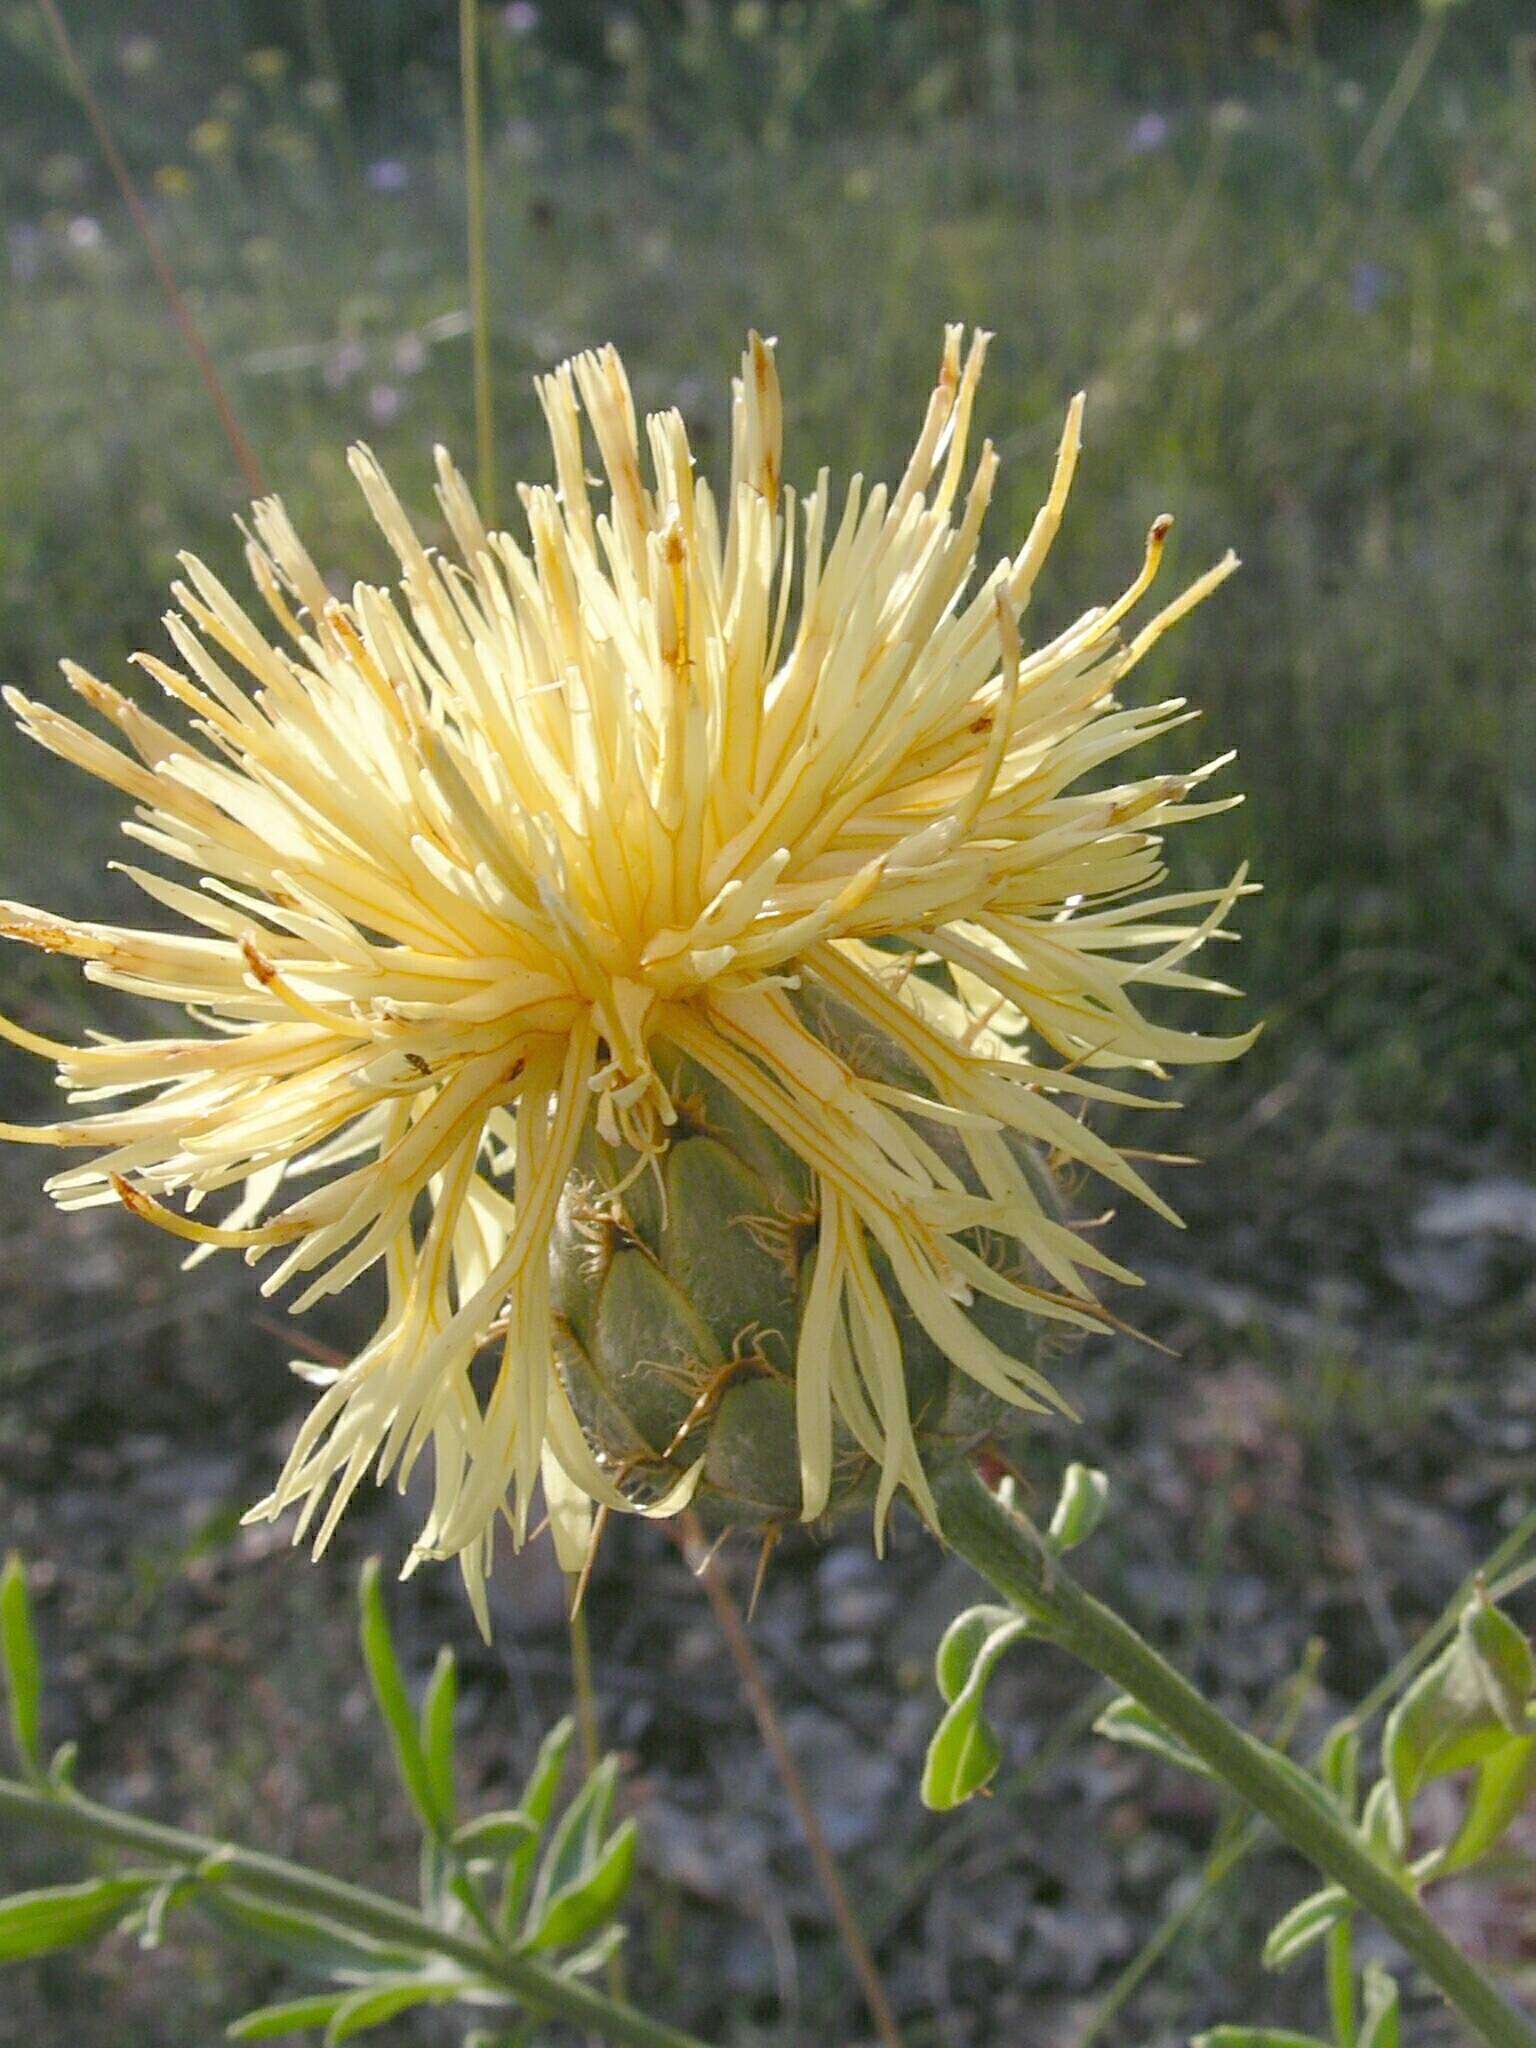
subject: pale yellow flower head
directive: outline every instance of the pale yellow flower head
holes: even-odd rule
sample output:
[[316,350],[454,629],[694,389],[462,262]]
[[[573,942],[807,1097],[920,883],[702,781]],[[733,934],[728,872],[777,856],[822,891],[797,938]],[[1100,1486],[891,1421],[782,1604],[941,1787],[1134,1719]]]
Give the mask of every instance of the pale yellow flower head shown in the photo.
[[[1077,1114],[1085,1098],[1133,1100],[1101,1076],[1229,1057],[1248,1042],[1166,1029],[1141,1015],[1141,989],[1202,986],[1183,964],[1221,925],[1241,887],[1162,894],[1164,828],[1217,807],[1191,798],[1200,775],[1112,782],[1108,764],[1187,717],[1180,701],[1127,707],[1116,693],[1157,639],[1235,566],[1230,557],[1133,631],[1125,624],[1154,579],[1169,522],[1159,520],[1128,590],[1032,650],[1018,626],[1061,518],[1078,456],[1081,402],[1073,402],[1046,501],[1022,547],[975,581],[978,541],[998,462],[989,444],[967,474],[967,439],[987,337],[952,329],[911,461],[896,488],[818,485],[799,502],[781,480],[781,398],[771,348],[754,336],[734,388],[732,478],[719,501],[698,474],[677,412],[638,421],[617,353],[587,353],[540,382],[557,482],[521,491],[526,537],[487,531],[460,476],[440,454],[438,500],[457,558],[424,547],[368,450],[353,451],[352,469],[400,565],[399,584],[334,599],[276,499],[256,506],[248,562],[279,639],[191,557],[167,625],[180,665],[140,658],[183,715],[173,727],[70,664],[66,677],[116,735],[109,740],[11,691],[24,730],[132,799],[125,831],[160,863],[125,870],[185,931],[130,930],[0,906],[6,934],[84,960],[86,977],[187,1011],[177,1036],[62,1046],[8,1024],[6,1034],[53,1059],[81,1115],[2,1135],[89,1152],[48,1184],[63,1207],[118,1201],[205,1247],[239,1247],[300,1310],[382,1262],[388,1305],[377,1332],[323,1387],[263,1514],[297,1503],[323,1544],[364,1473],[403,1479],[430,1446],[436,1493],[415,1556],[459,1556],[478,1604],[499,1516],[521,1537],[539,1475],[567,1548],[587,1503],[633,1504],[579,1426],[552,1352],[547,1243],[586,1127],[644,1158],[664,1146],[675,1114],[656,1053],[682,1053],[767,1122],[817,1176],[821,1229],[798,1361],[806,1414],[825,1413],[829,1346],[878,1344],[865,1304],[878,1253],[922,1326],[962,1370],[1023,1406],[1039,1402],[1040,1381],[980,1333],[965,1311],[976,1288],[1068,1324],[1098,1320],[1086,1273],[1128,1274],[1040,1205],[1001,1136],[1016,1132],[1162,1209],[1160,1197]],[[808,1029],[791,993],[814,982],[854,1007],[926,1077],[921,1095],[862,1080]],[[1023,1248],[1054,1285],[1022,1288],[960,1241],[980,1228]],[[921,1135],[935,1121],[959,1128],[983,1193],[967,1192]],[[826,1501],[824,1429],[805,1445],[805,1512]]]

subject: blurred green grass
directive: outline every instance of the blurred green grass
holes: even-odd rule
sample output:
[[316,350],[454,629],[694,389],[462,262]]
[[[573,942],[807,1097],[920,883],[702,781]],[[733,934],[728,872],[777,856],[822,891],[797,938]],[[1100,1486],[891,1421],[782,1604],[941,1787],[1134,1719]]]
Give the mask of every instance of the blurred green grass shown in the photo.
[[[1187,695],[1206,712],[1180,758],[1237,747],[1248,806],[1191,834],[1180,875],[1211,880],[1250,854],[1268,893],[1245,912],[1241,976],[1273,1028],[1237,1083],[1250,1097],[1320,1041],[1355,1111],[1530,1130],[1536,1101],[1536,690],[1536,71],[1516,4],[1477,0],[1450,13],[1427,75],[1377,165],[1366,139],[1424,19],[1408,8],[1170,10],[1158,39],[1136,8],[938,7],[832,0],[824,7],[486,9],[492,277],[503,481],[548,470],[529,378],[569,350],[610,338],[624,347],[642,404],[681,402],[707,462],[724,464],[725,383],[748,325],[779,336],[792,477],[898,464],[915,426],[947,318],[998,330],[980,418],[1006,456],[988,547],[1016,545],[1043,487],[1065,398],[1088,387],[1088,453],[1067,527],[1037,601],[1040,632],[1121,587],[1157,511],[1179,514],[1170,582],[1236,545],[1247,567],[1148,664],[1143,689]],[[229,5],[195,38],[175,8],[76,7],[70,16],[245,425],[328,575],[384,576],[387,564],[343,465],[348,441],[368,437],[426,520],[432,442],[473,446],[450,8]],[[5,9],[13,108],[0,158],[8,280],[1,304],[0,672],[51,695],[60,654],[118,677],[132,647],[159,644],[163,593],[184,545],[238,578],[239,479],[29,7]],[[114,805],[0,739],[0,872],[5,890],[83,912],[101,903]],[[72,999],[46,962],[19,964],[25,1001],[46,1015]]]

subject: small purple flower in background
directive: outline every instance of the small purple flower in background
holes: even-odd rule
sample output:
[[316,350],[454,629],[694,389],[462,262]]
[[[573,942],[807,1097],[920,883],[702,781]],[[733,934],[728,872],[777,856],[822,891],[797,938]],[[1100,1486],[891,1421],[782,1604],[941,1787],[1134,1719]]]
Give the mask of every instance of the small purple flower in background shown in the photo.
[[398,416],[404,406],[404,395],[398,386],[380,381],[371,387],[368,396],[368,408],[374,422],[381,425],[390,423]]
[[372,190],[385,194],[397,194],[407,189],[411,181],[411,172],[409,166],[401,160],[393,158],[383,158],[368,164],[365,175],[367,183]]
[[1349,283],[1349,294],[1352,306],[1357,312],[1368,314],[1374,311],[1390,289],[1392,281],[1391,273],[1384,265],[1363,259],[1352,266]]
[[540,16],[539,9],[531,0],[512,0],[502,10],[502,23],[507,32],[513,35],[524,36],[533,32],[538,25]]
[[1154,110],[1148,110],[1137,119],[1128,133],[1126,147],[1129,154],[1137,156],[1155,151],[1167,141],[1171,131],[1170,124],[1164,115]]
[[357,342],[346,342],[339,345],[327,359],[322,374],[326,388],[333,390],[340,389],[366,365],[366,352]]
[[419,334],[413,331],[407,331],[398,338],[392,351],[392,366],[399,375],[410,376],[419,373],[425,366],[428,359],[427,345]]

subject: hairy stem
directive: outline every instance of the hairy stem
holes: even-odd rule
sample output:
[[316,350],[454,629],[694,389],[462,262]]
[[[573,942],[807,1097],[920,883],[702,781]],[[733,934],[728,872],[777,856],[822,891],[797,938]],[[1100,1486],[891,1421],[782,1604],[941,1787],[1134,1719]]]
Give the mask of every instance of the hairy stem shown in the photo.
[[1536,2025],[1516,2010],[1431,1920],[1422,1906],[1372,1854],[1356,1832],[1312,1799],[1277,1755],[1228,1721],[1126,1622],[1079,1586],[1044,1549],[1040,1539],[997,1501],[967,1465],[954,1464],[937,1476],[934,1487],[943,1533],[950,1546],[1047,1637],[1138,1700],[1211,1768],[1244,1802],[1266,1817],[1298,1851],[1380,1921],[1491,2048],[1536,2048]]
[[[1528,1513],[1475,1570],[1466,1574],[1437,1617],[1403,1656],[1383,1675],[1347,1718],[1356,1729],[1364,1728],[1402,1692],[1412,1677],[1439,1652],[1455,1629],[1459,1616],[1481,1582],[1497,1604],[1522,1583],[1532,1568],[1519,1562],[1536,1538],[1536,1509]],[[1150,1935],[1099,2004],[1074,2048],[1090,2048],[1146,1976],[1180,1941],[1243,1861],[1266,1840],[1269,1830],[1262,1818],[1251,1816],[1236,1836],[1219,1839],[1208,1857],[1195,1888],[1180,1899]]]
[[651,2019],[531,1957],[493,1946],[477,1937],[438,1926],[413,1909],[387,1897],[288,1862],[109,1809],[83,1798],[0,1778],[0,1825],[8,1821],[30,1831],[48,1832],[143,1856],[190,1874],[204,1872],[208,1884],[225,1884],[270,1902],[319,1914],[344,1928],[448,1959],[515,1995],[539,2016],[566,2019],[623,2048],[705,2048],[695,2037]]

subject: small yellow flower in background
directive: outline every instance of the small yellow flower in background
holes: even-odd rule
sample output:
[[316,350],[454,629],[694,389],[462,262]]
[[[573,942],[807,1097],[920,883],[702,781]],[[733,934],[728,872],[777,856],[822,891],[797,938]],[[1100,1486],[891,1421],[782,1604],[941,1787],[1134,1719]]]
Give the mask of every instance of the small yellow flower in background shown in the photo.
[[195,154],[212,159],[226,154],[233,144],[233,132],[229,123],[222,118],[210,117],[198,122],[188,135],[188,145]]
[[[1178,701],[1127,708],[1115,692],[1164,632],[1230,573],[1230,556],[1132,633],[1121,629],[1154,580],[1169,522],[1158,520],[1131,586],[1033,651],[1017,625],[1059,525],[1078,458],[1081,400],[1071,407],[1047,499],[1021,549],[971,581],[998,460],[988,444],[967,476],[968,433],[987,340],[953,329],[909,466],[897,485],[795,494],[781,482],[781,399],[771,348],[753,336],[734,389],[732,477],[721,501],[697,474],[678,412],[638,421],[615,351],[583,354],[540,382],[558,484],[522,488],[526,541],[486,530],[461,477],[440,452],[438,498],[458,559],[426,549],[366,448],[351,467],[400,564],[400,584],[334,599],[276,499],[255,507],[248,563],[283,637],[277,644],[195,558],[166,623],[181,664],[139,657],[185,718],[174,728],[70,663],[64,674],[122,745],[9,691],[24,730],[132,800],[126,834],[197,885],[133,864],[124,871],[186,931],[131,930],[0,905],[7,935],[82,960],[87,978],[186,1010],[191,1027],[164,1038],[61,1045],[9,1024],[5,1035],[50,1059],[85,1114],[3,1136],[91,1152],[48,1184],[62,1207],[115,1202],[197,1244],[273,1260],[263,1292],[295,1284],[297,1311],[382,1265],[388,1304],[376,1334],[323,1388],[264,1513],[297,1503],[322,1544],[363,1476],[404,1478],[430,1444],[436,1492],[414,1556],[458,1556],[479,1613],[498,1518],[521,1540],[539,1475],[567,1550],[584,1507],[640,1504],[579,1419],[552,1337],[549,1244],[579,1152],[597,1142],[646,1166],[664,1154],[681,1112],[666,1079],[680,1058],[769,1127],[818,1191],[814,1267],[796,1360],[806,1515],[825,1505],[834,1408],[922,1503],[880,1275],[937,1348],[995,1396],[1031,1408],[1050,1392],[966,1313],[978,1293],[1062,1326],[1100,1321],[1085,1273],[1130,1277],[1052,1211],[1010,1147],[1019,1138],[1166,1207],[1068,1104],[1140,1099],[1100,1076],[1231,1057],[1252,1037],[1205,1038],[1146,1020],[1140,989],[1205,987],[1184,964],[1221,926],[1242,886],[1160,894],[1164,828],[1220,807],[1193,795],[1204,774],[1080,786],[1189,715]],[[815,989],[901,1052],[912,1087],[868,1080],[806,1021]],[[1027,1285],[975,1251],[978,1233],[1016,1247],[1048,1284]],[[927,1129],[963,1141],[972,1179],[953,1172]],[[665,1513],[689,1497],[696,1471],[645,1507]],[[587,432],[595,439],[608,488],[594,500]],[[853,1360],[872,1395],[856,1399],[837,1361]]]
[[166,164],[157,168],[152,176],[155,188],[163,197],[178,198],[187,196],[193,190],[193,180],[187,169],[180,164]]
[[286,51],[277,46],[263,46],[247,52],[242,61],[247,74],[259,83],[270,86],[281,82],[290,67]]

